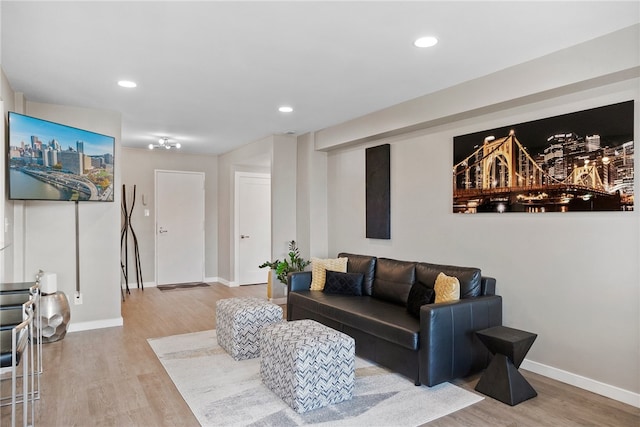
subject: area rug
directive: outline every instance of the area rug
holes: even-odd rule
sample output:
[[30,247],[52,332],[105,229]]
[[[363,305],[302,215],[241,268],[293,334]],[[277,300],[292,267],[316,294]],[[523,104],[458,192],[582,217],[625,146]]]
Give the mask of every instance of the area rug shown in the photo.
[[210,286],[209,284],[202,282],[195,282],[191,283],[176,284],[164,285],[158,285],[157,288],[162,291],[167,291],[181,289],[186,289],[200,287],[206,287]]
[[206,331],[147,340],[199,423],[204,426],[293,426],[312,425],[337,426],[417,426],[451,413],[480,401],[482,397],[446,382],[431,388],[424,386],[416,387],[410,380],[360,358],[356,358],[356,379],[354,395],[351,400],[302,414],[298,414],[261,383],[259,368],[259,359],[236,361],[217,345],[215,330]]

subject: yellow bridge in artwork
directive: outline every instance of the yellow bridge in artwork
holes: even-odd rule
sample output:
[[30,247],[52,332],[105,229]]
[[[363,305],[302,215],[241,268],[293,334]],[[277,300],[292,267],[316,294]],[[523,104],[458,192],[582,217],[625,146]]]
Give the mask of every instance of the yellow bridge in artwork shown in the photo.
[[[594,161],[584,160],[584,164],[574,166],[564,179],[560,180],[546,172],[531,156],[512,130],[507,137],[496,139],[486,138],[483,144],[453,167],[453,182],[454,212],[476,212],[479,206],[489,207],[485,210],[503,212],[507,206],[516,205],[522,206],[522,211],[535,212],[548,210],[567,211],[567,207],[576,197],[586,202],[595,197],[613,210],[620,209],[621,199],[619,188],[608,186],[609,160],[605,157]],[[605,179],[601,179],[601,173],[605,175]]]

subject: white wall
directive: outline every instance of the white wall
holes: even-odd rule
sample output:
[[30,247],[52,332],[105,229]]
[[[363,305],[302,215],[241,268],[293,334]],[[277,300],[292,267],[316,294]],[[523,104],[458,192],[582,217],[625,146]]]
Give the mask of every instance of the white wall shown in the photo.
[[14,111],[14,105],[15,95],[2,69],[0,67],[0,111],[3,117],[2,126],[0,130],[0,137],[2,142],[0,145],[0,152],[2,159],[0,162],[0,185],[3,193],[0,201],[0,281],[13,281],[13,226],[14,222],[13,215],[13,202],[7,200],[8,192],[5,185],[6,173],[6,161],[4,160],[6,155],[6,131],[8,123],[8,111]]
[[288,252],[289,242],[296,239],[297,223],[296,207],[297,203],[297,184],[296,180],[297,174],[297,145],[295,137],[286,135],[274,135],[271,168],[271,178],[272,192],[271,196],[272,210],[272,259],[284,259]]
[[[83,296],[83,305],[75,305],[71,301],[71,318],[70,331],[122,325],[120,306],[120,280],[119,255],[120,221],[120,193],[115,191],[115,200],[111,203],[79,203],[80,289]],[[58,291],[63,291],[72,301],[76,286],[75,227],[75,203],[60,202],[16,201],[13,207],[21,219],[21,224],[15,226],[15,239],[23,241],[24,253],[13,253],[18,260],[16,265],[24,265],[23,271],[15,271],[16,280],[32,280],[39,269],[57,274]],[[121,117],[119,113],[106,111],[30,102],[26,101],[25,114],[116,137],[115,165],[114,178],[116,187],[120,185],[120,153]]]
[[[632,31],[622,32],[606,40],[618,40],[613,45],[597,40],[562,52],[562,67],[556,67],[557,54],[529,63],[538,73],[528,80],[522,78],[523,67],[518,66],[464,85],[464,92],[458,87],[402,105],[319,132],[323,148],[335,147],[328,155],[328,190],[329,254],[345,251],[404,259],[480,267],[485,275],[496,277],[498,293],[503,296],[504,324],[540,334],[523,367],[640,407],[640,228],[638,212],[619,212],[461,215],[452,213],[452,141],[454,136],[633,99],[636,113],[635,136],[640,135],[638,119],[640,91],[638,26]],[[391,143],[391,240],[365,239],[365,147]],[[402,131],[394,132],[393,126],[402,111],[414,118]],[[394,135],[366,141],[378,131]],[[594,63],[584,80],[584,61]],[[519,94],[529,94],[509,103],[508,94]],[[375,123],[376,130],[369,129],[366,123]]]
[[[205,173],[205,279],[214,280],[218,275],[218,156],[196,155],[190,155],[175,151],[122,148],[121,164],[122,168],[122,183],[126,186],[128,210],[131,206],[134,184],[136,188],[136,201],[132,217],[132,225],[137,237],[140,255],[142,275],[145,286],[155,286],[155,177],[154,173],[155,169],[200,172]],[[130,236],[129,247],[129,281],[130,287],[136,288],[135,263],[133,256],[133,240]],[[144,216],[144,209],[149,210],[149,216]],[[122,185],[117,192],[122,193]]]
[[235,243],[233,237],[235,227],[234,214],[235,171],[270,173],[271,155],[273,147],[272,138],[265,138],[219,156],[218,191],[218,212],[219,216],[218,229],[218,276],[224,284],[235,285]]
[[297,137],[297,154],[298,152],[296,181],[297,187],[297,205],[296,232],[298,246],[303,257],[308,260],[312,257],[328,258],[328,234],[327,203],[327,153],[313,150],[315,145],[314,133],[308,133]]
[[272,235],[272,259],[283,258],[288,250],[287,242],[296,239],[296,167],[297,149],[295,137],[287,135],[273,135],[219,156],[219,188],[218,201],[219,223],[219,244],[218,248],[219,258],[219,275],[221,282],[230,285],[236,285],[235,270],[235,243],[234,236],[235,222],[234,201],[235,171],[271,173]]
[[489,112],[498,111],[520,105],[526,105],[564,93],[571,93],[587,87],[597,87],[607,82],[623,80],[637,74],[640,64],[638,46],[640,38],[640,24],[638,24],[576,46],[562,50],[522,64],[424,96],[318,131],[315,136],[316,149],[325,151],[355,142],[390,136],[449,123]]

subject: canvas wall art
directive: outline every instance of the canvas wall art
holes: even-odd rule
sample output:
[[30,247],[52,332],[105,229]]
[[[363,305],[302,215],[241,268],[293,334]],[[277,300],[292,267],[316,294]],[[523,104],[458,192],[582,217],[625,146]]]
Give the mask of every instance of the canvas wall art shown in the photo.
[[109,136],[9,111],[9,135],[7,149],[7,162],[8,168],[7,181],[9,198],[13,200],[71,201],[85,201],[114,202],[114,173],[115,137]]
[[634,101],[628,101],[591,109],[454,137],[453,188],[453,213],[508,212],[633,211],[634,205]]
[[366,171],[366,238],[379,239],[390,239],[391,224],[390,211],[390,144],[384,144],[379,146],[367,148],[365,151],[366,155],[365,159]]

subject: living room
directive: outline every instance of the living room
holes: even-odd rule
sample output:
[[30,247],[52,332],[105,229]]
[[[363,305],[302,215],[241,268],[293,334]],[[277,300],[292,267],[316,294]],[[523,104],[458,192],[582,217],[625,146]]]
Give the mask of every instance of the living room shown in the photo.
[[[273,230],[273,256],[281,258],[293,235],[306,256],[332,257],[343,251],[410,260],[481,267],[484,274],[497,278],[497,292],[504,300],[503,324],[539,334],[522,368],[636,407],[640,406],[640,270],[640,226],[636,212],[606,212],[459,215],[451,212],[451,156],[453,137],[499,126],[530,121],[631,100],[636,104],[634,131],[638,135],[637,102],[640,92],[639,24],[636,16],[635,24],[513,66],[357,117],[348,119],[299,135],[269,135],[220,155],[207,155],[151,152],[125,146],[121,113],[93,107],[36,102],[38,94],[14,92],[12,79],[2,73],[2,112],[15,111],[116,137],[116,181],[151,197],[153,190],[152,170],[159,169],[204,171],[207,177],[205,200],[209,201],[206,262],[206,280],[233,284],[235,267],[233,235],[232,172],[239,165],[258,172],[265,169],[262,159],[269,158],[274,194],[272,216],[279,219]],[[57,272],[61,290],[74,294],[73,205],[2,200],[0,210],[5,222],[4,243],[12,243],[3,253],[3,281],[29,280],[39,269]],[[113,204],[80,204],[80,245],[87,254],[80,263],[80,278],[92,278],[81,285],[85,304],[72,306],[71,333],[107,328],[126,328],[119,289],[120,194]],[[365,148],[391,144],[391,240],[365,238]],[[142,256],[145,271],[154,271],[152,248],[148,243]],[[153,233],[139,236],[147,243],[153,242]],[[144,216],[138,213],[139,227],[144,227]],[[6,164],[1,163],[3,188]]]

